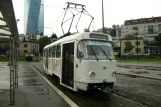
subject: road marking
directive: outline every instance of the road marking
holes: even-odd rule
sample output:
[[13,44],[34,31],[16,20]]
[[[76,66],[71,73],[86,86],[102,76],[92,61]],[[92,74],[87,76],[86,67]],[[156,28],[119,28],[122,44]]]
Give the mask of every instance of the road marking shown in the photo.
[[61,91],[47,79],[45,78],[47,77],[45,77],[36,69],[31,65],[34,70],[48,83],[61,97],[72,107],[80,107],[76,104],[69,98]]

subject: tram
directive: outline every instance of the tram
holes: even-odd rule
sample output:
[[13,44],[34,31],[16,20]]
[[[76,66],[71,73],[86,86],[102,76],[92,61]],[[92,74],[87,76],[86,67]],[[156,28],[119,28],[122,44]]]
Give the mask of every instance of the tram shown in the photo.
[[48,74],[49,75],[56,75],[60,80],[60,84],[63,86],[75,91],[81,90],[86,91],[90,89],[98,88],[105,89],[103,88],[108,88],[112,89],[113,85],[116,80],[115,76],[116,62],[112,45],[112,37],[109,35],[101,33],[91,32],[81,32],[83,33],[79,33],[64,37],[44,47],[43,54],[43,64],[44,72]]

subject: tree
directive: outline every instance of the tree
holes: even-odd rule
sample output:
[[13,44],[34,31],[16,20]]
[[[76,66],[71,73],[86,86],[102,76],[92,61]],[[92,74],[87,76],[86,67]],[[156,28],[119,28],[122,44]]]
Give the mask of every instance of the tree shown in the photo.
[[3,48],[0,43],[0,55],[3,51]]
[[154,38],[156,43],[156,44],[160,50],[160,56],[161,54],[161,33],[156,37]]
[[[107,34],[111,35],[112,37],[116,37],[116,25],[115,24],[111,27],[113,28],[104,27],[104,33]],[[96,31],[101,31],[102,33],[102,29],[103,28],[99,29]]]
[[52,38],[57,38],[57,36],[54,32],[51,37]]
[[40,52],[42,55],[43,51],[43,48],[47,45],[51,43],[50,38],[46,36],[45,36],[41,38],[40,38],[38,42],[40,47]]
[[116,37],[116,29],[112,29],[110,32],[110,34],[112,37]]
[[127,41],[125,45],[124,51],[125,53],[129,53],[134,47],[130,41]]

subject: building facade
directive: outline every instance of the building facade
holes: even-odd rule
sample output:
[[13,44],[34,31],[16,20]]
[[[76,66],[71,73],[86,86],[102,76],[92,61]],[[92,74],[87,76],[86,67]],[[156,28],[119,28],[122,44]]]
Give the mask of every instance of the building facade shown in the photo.
[[44,32],[44,8],[43,3],[44,5],[44,0],[24,0],[24,34],[27,35],[31,35],[31,34],[35,35],[42,34],[43,36]]
[[31,54],[35,55],[39,53],[39,44],[37,42],[29,41],[23,41],[25,42],[21,42],[19,46],[19,55],[21,56],[25,56],[27,54]]
[[[125,46],[126,48],[126,44],[127,42],[131,42],[131,43],[133,47],[133,49],[127,54],[134,55],[138,52],[140,54],[144,54],[144,41],[142,37],[138,37],[137,39],[137,37],[132,35],[129,35],[121,39],[121,53],[127,53],[125,52],[124,52]],[[138,45],[138,49],[137,47]]]
[[138,37],[143,37],[144,43],[144,53],[145,55],[158,54],[159,52],[159,48],[158,50],[157,46],[149,46],[150,42],[154,41],[154,39],[160,32],[161,34],[161,17],[153,17],[149,18],[145,18],[130,20],[125,20],[124,25],[120,26],[117,26],[116,29],[116,37],[113,37],[114,42],[116,46],[120,47],[120,39],[121,39],[127,36],[128,35],[136,35],[136,33]]
[[20,56],[25,56],[26,54],[30,54],[37,55],[39,52],[39,45],[38,41],[41,36],[39,35],[25,35],[21,34],[19,37],[20,42],[18,52]]

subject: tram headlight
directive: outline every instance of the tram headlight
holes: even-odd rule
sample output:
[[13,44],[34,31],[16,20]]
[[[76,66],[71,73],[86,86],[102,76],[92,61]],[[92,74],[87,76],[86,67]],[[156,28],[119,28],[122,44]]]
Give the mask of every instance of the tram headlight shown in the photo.
[[116,75],[116,71],[113,71],[112,74],[112,76],[115,76]]
[[96,72],[90,71],[89,74],[90,77],[95,77],[96,74],[94,73]]

